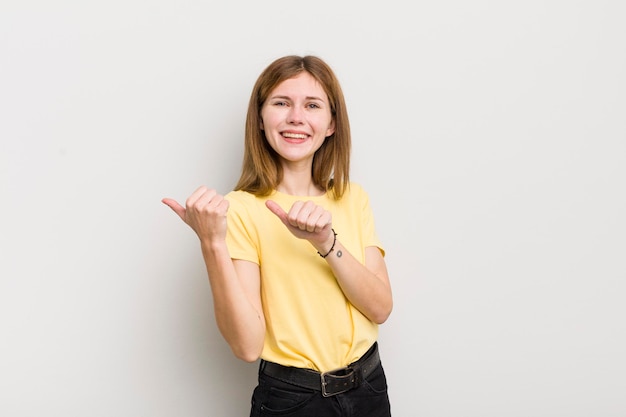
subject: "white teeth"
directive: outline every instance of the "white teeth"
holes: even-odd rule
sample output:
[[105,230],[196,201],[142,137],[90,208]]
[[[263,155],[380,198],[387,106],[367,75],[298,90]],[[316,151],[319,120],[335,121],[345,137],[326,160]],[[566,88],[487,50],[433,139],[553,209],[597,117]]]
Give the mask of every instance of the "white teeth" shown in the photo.
[[299,139],[306,139],[307,137],[307,135],[301,134],[283,133],[284,138],[285,137]]

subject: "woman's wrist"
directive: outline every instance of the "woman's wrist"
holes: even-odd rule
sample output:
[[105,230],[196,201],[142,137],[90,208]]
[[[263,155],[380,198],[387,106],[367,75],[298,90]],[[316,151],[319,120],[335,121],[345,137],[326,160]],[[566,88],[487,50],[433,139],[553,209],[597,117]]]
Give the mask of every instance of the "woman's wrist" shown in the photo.
[[201,239],[200,243],[201,249],[203,253],[215,253],[223,251],[227,251],[227,247],[225,239]]
[[318,250],[318,254],[323,258],[325,258],[333,252],[335,248],[337,241],[337,233],[331,227],[332,237],[332,243],[329,248],[329,249],[322,252],[323,251]]

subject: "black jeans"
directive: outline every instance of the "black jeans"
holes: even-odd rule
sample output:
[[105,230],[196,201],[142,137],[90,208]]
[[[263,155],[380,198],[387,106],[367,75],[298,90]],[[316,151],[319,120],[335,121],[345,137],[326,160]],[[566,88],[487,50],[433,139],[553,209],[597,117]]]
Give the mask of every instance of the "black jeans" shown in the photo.
[[281,381],[259,372],[259,382],[253,393],[252,402],[251,417],[281,416],[286,417],[390,417],[390,404],[387,391],[387,382],[382,365],[378,365],[357,387],[349,391],[329,397],[323,397],[321,391],[303,388]]

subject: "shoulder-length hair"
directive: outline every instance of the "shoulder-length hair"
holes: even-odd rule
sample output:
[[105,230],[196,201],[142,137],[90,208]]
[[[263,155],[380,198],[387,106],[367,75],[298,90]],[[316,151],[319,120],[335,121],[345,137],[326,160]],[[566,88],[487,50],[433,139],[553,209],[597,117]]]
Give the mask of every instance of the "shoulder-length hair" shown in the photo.
[[334,199],[340,199],[349,185],[349,169],[351,145],[351,139],[349,121],[343,93],[338,80],[331,68],[320,58],[313,56],[298,56],[292,55],[280,58],[271,63],[260,75],[253,88],[250,99],[246,118],[244,154],[241,176],[234,190],[246,191],[258,196],[266,196],[272,193],[282,180],[283,172],[277,154],[268,143],[261,127],[261,110],[269,95],[278,84],[305,71],[315,78],[321,85],[329,99],[331,114],[335,124],[335,130],[315,153],[312,166],[312,178],[315,185],[325,191],[332,191]]

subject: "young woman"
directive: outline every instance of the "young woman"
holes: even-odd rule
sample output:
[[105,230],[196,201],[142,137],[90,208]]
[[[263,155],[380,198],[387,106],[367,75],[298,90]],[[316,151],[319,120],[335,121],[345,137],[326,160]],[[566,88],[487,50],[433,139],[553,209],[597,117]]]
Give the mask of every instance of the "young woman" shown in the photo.
[[349,122],[342,90],[333,70],[317,56],[285,56],[274,61],[260,75],[253,89],[247,114],[243,166],[240,179],[234,190],[225,196],[203,185],[190,195],[184,207],[172,199],[162,200],[198,235],[212,290],[216,320],[221,333],[237,357],[250,363],[260,358],[259,383],[253,394],[251,416],[390,416],[386,381],[377,347],[378,325],[386,321],[392,309],[392,294],[382,246],[377,236],[367,193],[349,178],[351,140]]

